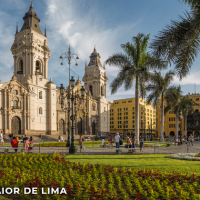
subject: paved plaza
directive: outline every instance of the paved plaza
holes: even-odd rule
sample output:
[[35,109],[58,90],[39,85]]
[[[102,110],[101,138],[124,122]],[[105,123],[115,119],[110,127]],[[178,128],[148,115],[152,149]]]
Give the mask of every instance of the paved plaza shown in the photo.
[[[190,146],[185,144],[179,146],[161,147],[148,147],[144,148],[144,153],[142,154],[165,154],[184,153],[200,153],[200,141],[196,142],[194,142],[194,146]],[[97,154],[104,155],[102,154],[108,155],[112,155],[116,154],[116,150],[115,148],[111,148],[105,147],[106,148],[94,147],[87,147],[80,151],[78,148],[77,154],[90,154],[90,155],[94,154],[99,155]],[[62,153],[69,154],[69,148],[67,147],[34,147],[32,151],[32,153],[50,154],[57,153]],[[122,153],[119,154],[129,154],[131,153],[128,153],[128,149],[123,149]],[[0,153],[4,153],[4,149],[0,147]],[[14,153],[14,151],[13,149],[9,149],[9,153]],[[136,150],[136,152],[132,154],[140,154],[139,150]]]

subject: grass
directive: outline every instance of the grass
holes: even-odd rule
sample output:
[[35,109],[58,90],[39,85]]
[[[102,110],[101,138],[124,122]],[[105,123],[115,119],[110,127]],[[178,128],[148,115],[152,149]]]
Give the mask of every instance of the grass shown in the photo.
[[182,172],[184,175],[187,171],[190,175],[194,173],[199,176],[200,176],[199,166],[200,162],[198,161],[175,160],[173,159],[166,158],[164,157],[168,155],[70,155],[65,158],[71,162],[75,162],[95,164],[99,163],[105,166],[111,165],[119,168],[120,166],[128,168],[138,169],[139,170],[143,169],[152,170],[152,169],[155,171],[160,170],[161,172],[165,172],[170,173],[173,171],[178,172]]

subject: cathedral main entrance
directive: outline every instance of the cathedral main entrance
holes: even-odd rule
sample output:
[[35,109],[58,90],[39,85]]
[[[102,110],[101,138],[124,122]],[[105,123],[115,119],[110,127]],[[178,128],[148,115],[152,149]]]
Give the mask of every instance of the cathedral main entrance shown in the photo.
[[20,135],[21,133],[21,122],[20,118],[15,116],[15,117],[12,118],[11,125],[11,130],[12,132],[11,133],[15,135],[16,133],[16,135]]
[[80,120],[77,124],[78,131],[78,135],[83,134],[82,131],[82,118],[78,119]]
[[64,135],[64,120],[60,119],[59,124],[59,135]]

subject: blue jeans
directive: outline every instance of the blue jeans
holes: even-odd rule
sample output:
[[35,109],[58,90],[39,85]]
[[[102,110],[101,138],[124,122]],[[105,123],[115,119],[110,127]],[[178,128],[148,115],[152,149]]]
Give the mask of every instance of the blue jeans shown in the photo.
[[118,150],[119,148],[119,142],[116,142],[116,152],[118,152],[117,148]]
[[137,148],[136,147],[134,143],[132,144],[133,148]]

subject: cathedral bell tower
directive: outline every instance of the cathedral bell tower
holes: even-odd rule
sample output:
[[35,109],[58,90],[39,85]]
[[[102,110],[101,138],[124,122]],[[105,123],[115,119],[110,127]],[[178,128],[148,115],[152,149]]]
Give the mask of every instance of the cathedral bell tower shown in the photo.
[[19,33],[17,26],[14,43],[11,48],[12,53],[14,58],[14,72],[17,80],[24,84],[28,82],[34,84],[38,85],[38,81],[43,81],[43,78],[47,83],[48,75],[48,59],[51,55],[47,43],[46,28],[45,30],[45,34],[43,34],[39,26],[40,20],[38,16],[34,11],[32,3],[29,10],[23,18],[24,23]]
[[105,68],[103,67],[100,61],[100,57],[99,52],[98,54],[95,47],[90,57],[90,61],[88,65],[88,66],[85,67],[85,73],[83,79],[82,79],[84,83],[86,90],[88,90],[93,98],[104,97],[106,98],[106,87],[108,79]]

